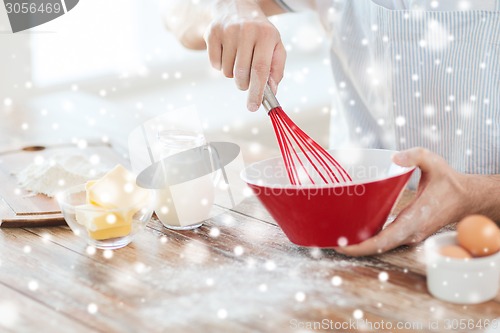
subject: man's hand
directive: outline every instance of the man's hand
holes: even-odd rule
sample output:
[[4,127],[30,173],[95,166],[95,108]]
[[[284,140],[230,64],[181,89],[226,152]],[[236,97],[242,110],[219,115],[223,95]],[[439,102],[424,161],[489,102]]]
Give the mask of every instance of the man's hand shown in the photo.
[[423,148],[415,148],[396,154],[393,158],[395,163],[402,166],[417,166],[421,169],[422,173],[416,196],[412,202],[402,211],[394,221],[377,235],[359,244],[335,249],[341,253],[354,256],[360,256],[381,253],[403,245],[410,245],[420,242],[447,224],[458,221],[466,215],[477,213],[487,214],[494,219],[498,217],[498,201],[495,210],[495,202],[485,197],[492,195],[490,188],[498,190],[500,182],[497,176],[469,175],[459,173],[450,167],[443,158]]
[[283,9],[272,0],[202,0],[195,2],[188,0],[169,0],[164,9],[166,26],[186,48],[201,50],[207,48],[211,65],[218,70],[222,70],[226,77],[235,79],[236,85],[240,90],[248,91],[247,108],[251,111],[256,111],[261,105],[266,82],[276,94],[277,87],[283,76],[286,57],[286,52],[277,29],[266,17],[269,16],[284,13]]
[[214,68],[222,71],[226,77],[235,79],[237,87],[241,90],[249,90],[247,104],[247,108],[251,111],[256,111],[262,102],[264,87],[268,81],[271,88],[276,93],[277,86],[283,77],[286,53],[279,33],[275,26],[268,20],[266,14],[255,0],[244,0],[236,1],[218,0],[213,11],[213,19],[205,34],[205,39],[211,64]]

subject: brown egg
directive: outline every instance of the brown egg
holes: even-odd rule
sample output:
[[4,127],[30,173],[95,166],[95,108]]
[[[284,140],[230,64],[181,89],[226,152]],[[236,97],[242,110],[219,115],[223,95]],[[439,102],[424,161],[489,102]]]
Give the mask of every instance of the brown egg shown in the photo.
[[500,230],[496,224],[490,219],[481,215],[470,215],[460,221],[457,226],[457,237],[458,243],[475,257],[480,257],[494,254],[500,250]]
[[450,245],[442,247],[439,251],[441,255],[452,258],[463,259],[467,259],[472,258],[471,254],[466,251],[465,249],[460,246],[456,245]]

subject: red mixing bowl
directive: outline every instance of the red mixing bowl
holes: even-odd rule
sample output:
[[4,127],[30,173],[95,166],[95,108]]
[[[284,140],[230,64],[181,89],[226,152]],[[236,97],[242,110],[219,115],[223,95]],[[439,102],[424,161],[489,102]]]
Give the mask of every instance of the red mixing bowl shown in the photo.
[[291,242],[301,246],[320,247],[326,248],[356,244],[370,238],[381,230],[401,192],[407,183],[414,169],[402,167],[392,163],[391,157],[396,151],[373,149],[358,149],[354,150],[329,150],[331,154],[349,173],[353,181],[347,184],[323,185],[290,185],[281,156],[254,163],[243,170],[242,178],[252,189],[258,198],[276,221]]

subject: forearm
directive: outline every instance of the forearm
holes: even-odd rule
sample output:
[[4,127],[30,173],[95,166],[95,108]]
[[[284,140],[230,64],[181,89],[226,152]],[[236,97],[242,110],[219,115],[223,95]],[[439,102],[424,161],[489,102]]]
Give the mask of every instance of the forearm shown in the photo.
[[473,211],[470,213],[477,213],[485,215],[500,223],[500,175],[467,175],[467,181],[470,185],[466,187],[472,190],[469,193],[469,197]]
[[205,32],[213,20],[215,15],[225,15],[230,16],[237,15],[261,15],[270,16],[280,14],[286,12],[273,0],[201,0],[196,3],[188,0],[170,0],[164,10],[164,21],[166,26],[186,48],[201,50],[206,48],[204,37]]

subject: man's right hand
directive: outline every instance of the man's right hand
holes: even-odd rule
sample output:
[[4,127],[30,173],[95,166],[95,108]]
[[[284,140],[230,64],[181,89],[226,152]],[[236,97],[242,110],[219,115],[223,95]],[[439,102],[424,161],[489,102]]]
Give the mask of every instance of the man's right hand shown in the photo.
[[256,111],[262,103],[264,87],[268,81],[272,90],[276,92],[277,87],[283,76],[286,57],[286,52],[277,28],[269,20],[260,5],[255,0],[217,0],[214,6],[212,15],[213,19],[205,32],[204,37],[206,43],[211,64],[214,68],[223,72],[226,77],[235,79],[236,84],[239,89],[244,91],[248,90],[247,108],[251,111]]

